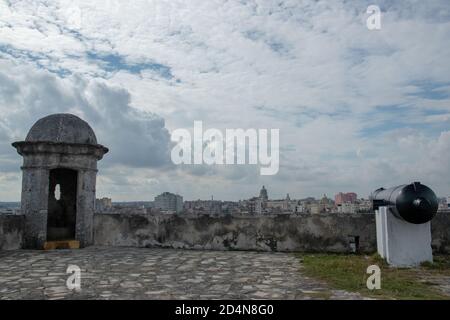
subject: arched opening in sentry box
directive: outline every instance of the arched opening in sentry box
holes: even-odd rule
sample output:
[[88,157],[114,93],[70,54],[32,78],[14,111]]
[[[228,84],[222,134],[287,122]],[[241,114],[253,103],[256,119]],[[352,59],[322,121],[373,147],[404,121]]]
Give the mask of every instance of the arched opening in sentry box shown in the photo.
[[77,171],[75,170],[64,168],[50,169],[49,180],[48,212],[47,223],[47,241],[70,240],[76,239],[75,238],[77,207]]

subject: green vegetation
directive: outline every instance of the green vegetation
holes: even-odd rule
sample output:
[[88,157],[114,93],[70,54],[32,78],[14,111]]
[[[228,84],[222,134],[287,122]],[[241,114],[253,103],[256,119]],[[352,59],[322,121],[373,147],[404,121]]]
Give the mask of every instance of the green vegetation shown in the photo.
[[[300,254],[299,257],[302,261],[304,269],[302,270],[306,275],[320,279],[326,282],[330,287],[351,292],[358,292],[364,296],[380,299],[450,299],[450,297],[441,292],[432,281],[427,281],[427,278],[450,275],[450,256],[434,256],[435,263],[427,263],[417,268],[397,268],[389,267],[384,260],[377,255],[350,255],[328,254]],[[368,290],[366,284],[367,279],[370,275],[366,273],[368,265],[378,265],[381,270],[381,289],[377,290]]]

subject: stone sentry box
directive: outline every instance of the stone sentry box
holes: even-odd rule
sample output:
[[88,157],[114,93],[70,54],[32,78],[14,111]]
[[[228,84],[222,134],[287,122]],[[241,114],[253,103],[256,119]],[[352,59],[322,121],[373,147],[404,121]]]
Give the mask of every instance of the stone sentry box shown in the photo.
[[87,122],[72,114],[53,114],[39,120],[33,125],[24,141],[15,142],[12,144],[23,157],[21,209],[25,217],[24,242],[23,247],[30,249],[42,249],[46,241],[61,240],[79,240],[81,248],[93,244],[93,220],[95,201],[95,192],[97,168],[97,161],[101,159],[108,149],[98,143],[94,132]]

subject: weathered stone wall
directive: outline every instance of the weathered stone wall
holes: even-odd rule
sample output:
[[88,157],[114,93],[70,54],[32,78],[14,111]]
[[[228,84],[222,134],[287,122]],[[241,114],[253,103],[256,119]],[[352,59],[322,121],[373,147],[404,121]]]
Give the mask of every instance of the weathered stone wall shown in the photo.
[[433,251],[441,253],[450,253],[450,211],[446,211],[444,212],[438,212],[435,218],[431,221],[432,243]]
[[[159,247],[195,249],[231,250],[288,251],[335,252],[347,252],[351,251],[349,235],[360,237],[360,249],[364,252],[376,252],[375,217],[370,214],[357,215],[337,214],[312,215],[246,216],[195,216],[168,214],[96,214],[94,218],[94,244],[108,246]],[[22,248],[25,216],[21,215],[0,215],[0,250],[10,250]],[[450,212],[439,213],[432,221],[432,244],[434,253],[450,253]]]
[[349,235],[358,236],[361,252],[372,252],[376,250],[375,216],[370,214],[355,215],[343,214],[303,215],[240,216],[199,216],[168,214],[96,214],[94,223],[95,245],[120,246],[155,247],[185,248],[190,249],[240,250],[279,251],[343,252],[350,252],[351,248]]
[[10,215],[0,214],[0,250],[12,250],[19,249],[22,247],[24,224],[24,215]]

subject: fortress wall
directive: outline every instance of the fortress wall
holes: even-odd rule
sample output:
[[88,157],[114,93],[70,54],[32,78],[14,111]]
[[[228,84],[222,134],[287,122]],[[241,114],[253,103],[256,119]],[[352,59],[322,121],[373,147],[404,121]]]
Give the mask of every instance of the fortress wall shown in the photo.
[[[286,251],[331,252],[343,253],[352,251],[348,235],[359,236],[361,252],[376,252],[376,246],[375,219],[373,214],[352,215],[348,214],[289,215],[251,216],[220,216],[169,214],[100,214],[96,213],[94,219],[94,245],[111,246],[156,247],[196,249],[231,250]],[[22,248],[25,216],[21,215],[2,215],[0,217],[0,250],[13,250]],[[432,246],[435,253],[450,253],[450,212],[439,212],[432,222]]]
[[284,251],[332,252],[340,253],[351,252],[350,235],[359,237],[360,250],[364,252],[374,252],[376,247],[375,217],[371,214],[354,215],[346,214],[319,214],[251,216],[212,216],[204,215],[198,216],[178,214],[96,214],[95,219],[94,236],[96,245],[117,246],[160,247],[194,249],[233,250]]
[[20,249],[22,246],[25,217],[22,215],[14,215],[0,214],[0,250],[11,250]]
[[[352,251],[350,235],[359,237],[359,245],[360,251],[369,253],[376,252],[376,239],[375,216],[371,214],[356,214],[324,214],[281,215],[259,216],[221,216],[170,214],[96,214],[95,219],[94,236],[96,245],[179,248],[192,249],[235,250],[322,252],[347,253]],[[439,212],[432,222],[432,245],[434,252],[450,254],[450,212]]]

